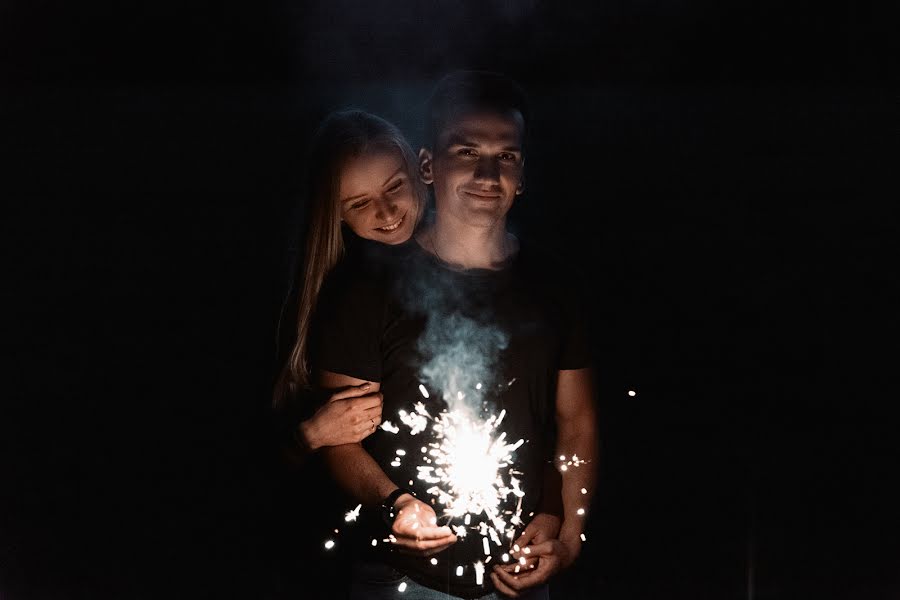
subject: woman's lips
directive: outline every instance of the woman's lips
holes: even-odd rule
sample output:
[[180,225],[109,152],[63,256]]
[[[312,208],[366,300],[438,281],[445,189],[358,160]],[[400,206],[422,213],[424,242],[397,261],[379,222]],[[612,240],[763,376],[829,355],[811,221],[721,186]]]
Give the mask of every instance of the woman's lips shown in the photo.
[[399,228],[405,219],[405,215],[392,224],[377,228],[377,230],[384,232],[390,232],[394,231]]

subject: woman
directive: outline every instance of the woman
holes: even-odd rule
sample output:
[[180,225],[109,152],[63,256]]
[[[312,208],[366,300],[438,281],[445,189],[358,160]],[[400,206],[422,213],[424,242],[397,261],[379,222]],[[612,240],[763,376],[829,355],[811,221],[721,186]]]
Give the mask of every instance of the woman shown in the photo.
[[[381,421],[382,394],[369,392],[369,384],[348,388],[325,398],[316,393],[311,377],[309,346],[314,311],[326,277],[339,263],[350,272],[363,266],[357,261],[366,249],[379,248],[391,254],[404,251],[424,214],[425,186],[417,176],[417,159],[399,129],[378,116],[359,110],[336,111],[325,118],[315,135],[309,152],[307,223],[304,260],[298,274],[297,299],[294,305],[293,343],[276,382],[273,401],[279,448],[289,467],[276,495],[279,505],[274,533],[281,542],[279,553],[281,598],[313,598],[312,589],[320,600],[342,599],[345,580],[334,554],[341,546],[327,553],[322,546],[326,537],[336,537],[333,527],[344,520],[340,517],[351,505],[326,483],[328,478],[319,462],[306,460],[319,447],[358,442],[374,432]],[[310,585],[314,579],[323,585]],[[295,468],[303,465],[302,475]]]
[[[309,215],[296,320],[296,336],[291,352],[277,380],[273,401],[277,412],[302,415],[303,407],[295,404],[317,405],[310,380],[309,336],[314,310],[326,276],[344,256],[347,242],[354,237],[399,248],[410,240],[425,211],[425,186],[418,177],[416,156],[398,128],[380,117],[360,110],[332,112],[321,124],[313,140],[309,165]],[[333,394],[312,416],[291,427],[291,454],[297,459],[321,447],[357,442],[374,432],[381,420],[381,394],[368,394],[369,383]]]

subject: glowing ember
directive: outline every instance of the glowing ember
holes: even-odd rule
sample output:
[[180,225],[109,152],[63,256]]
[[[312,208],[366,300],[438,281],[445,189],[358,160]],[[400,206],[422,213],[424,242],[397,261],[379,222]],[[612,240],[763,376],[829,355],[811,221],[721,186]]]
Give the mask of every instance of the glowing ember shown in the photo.
[[332,540],[327,540],[324,545],[325,549],[328,550],[332,549],[336,543]]
[[345,521],[348,522],[356,521],[360,513],[360,511],[362,506],[363,505],[359,504],[352,510],[345,514]]
[[636,392],[632,390],[629,390],[628,392],[628,396],[633,397],[635,397],[636,396]]
[[476,585],[483,585],[483,578],[485,570],[484,564],[480,562],[476,562],[474,566],[476,574]]
[[586,537],[585,534],[582,533],[581,536],[580,535],[582,541],[586,541]]
[[576,511],[578,515],[584,515],[585,511],[583,508],[580,508]]
[[456,570],[456,575],[458,576],[462,576],[463,572],[463,566],[458,566]]
[[403,592],[405,591],[407,587],[407,583],[405,582],[401,582],[398,587],[398,591],[402,593]]

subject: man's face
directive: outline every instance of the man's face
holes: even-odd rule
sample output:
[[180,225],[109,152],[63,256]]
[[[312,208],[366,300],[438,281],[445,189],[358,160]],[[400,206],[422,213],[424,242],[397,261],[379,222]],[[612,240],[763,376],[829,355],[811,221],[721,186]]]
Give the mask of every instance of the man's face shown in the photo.
[[436,206],[439,216],[476,227],[492,227],[505,218],[512,205],[516,195],[522,192],[523,162],[523,121],[520,112],[469,111],[450,121],[437,137],[434,154],[424,149],[420,154],[420,174],[427,185],[433,183]]

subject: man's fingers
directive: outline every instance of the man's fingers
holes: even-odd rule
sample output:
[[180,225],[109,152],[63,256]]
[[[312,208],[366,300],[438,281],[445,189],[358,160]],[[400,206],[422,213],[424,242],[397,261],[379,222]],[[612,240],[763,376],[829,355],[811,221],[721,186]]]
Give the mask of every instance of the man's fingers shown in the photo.
[[496,576],[504,585],[516,594],[526,588],[519,575],[507,571],[505,567],[495,567],[492,574]]
[[[535,534],[534,529],[529,526],[523,532],[513,543],[511,554],[515,557],[518,558],[524,548],[528,546],[528,544],[532,542],[532,538]],[[518,546],[519,550],[514,549]]]
[[456,539],[421,541],[412,540],[408,539],[396,538],[393,543],[401,553],[419,556],[431,556],[439,553],[453,545],[456,541]]
[[490,576],[493,583],[496,589],[503,594],[510,597],[517,597],[519,593],[510,587],[498,576],[497,572],[491,572]]
[[[451,538],[456,542],[456,536],[449,527],[444,526],[440,527],[436,526],[424,526],[420,524],[418,527],[413,528],[412,524],[400,523],[399,526],[395,522],[394,535],[398,537],[404,537],[408,539],[427,540],[436,540],[446,538]],[[398,519],[402,518],[401,514]]]
[[554,554],[556,550],[556,545],[554,544],[554,540],[548,540],[528,547],[530,551],[528,554],[539,556]]

